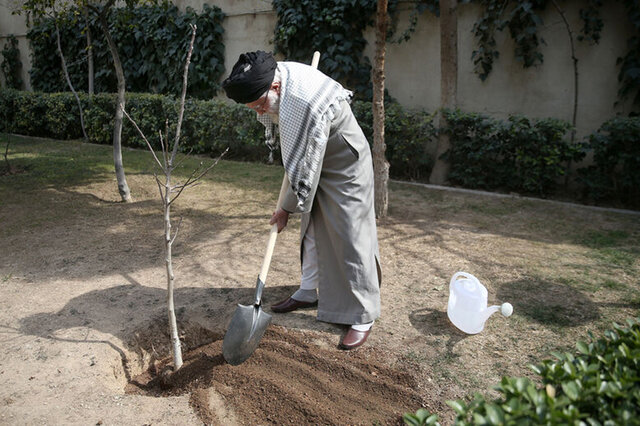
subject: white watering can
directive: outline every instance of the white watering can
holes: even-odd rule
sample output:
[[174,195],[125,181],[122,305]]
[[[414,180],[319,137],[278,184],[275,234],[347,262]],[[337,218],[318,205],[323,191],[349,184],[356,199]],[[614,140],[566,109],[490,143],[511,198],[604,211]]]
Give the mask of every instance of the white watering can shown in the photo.
[[486,288],[472,275],[465,272],[458,272],[452,276],[450,283],[450,290],[447,311],[448,317],[455,326],[467,334],[475,334],[479,333],[483,330],[486,320],[494,313],[500,311],[505,317],[509,317],[513,311],[513,306],[509,303],[504,303],[500,306],[494,305],[487,308],[487,301],[488,293]]

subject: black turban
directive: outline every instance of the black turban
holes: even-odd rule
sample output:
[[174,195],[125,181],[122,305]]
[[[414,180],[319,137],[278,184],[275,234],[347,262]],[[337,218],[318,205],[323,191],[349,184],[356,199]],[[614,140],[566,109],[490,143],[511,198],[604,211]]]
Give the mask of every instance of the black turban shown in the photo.
[[273,80],[277,63],[273,56],[269,53],[261,51],[242,53],[234,66],[230,75],[222,84],[227,96],[236,102],[244,104],[254,102],[269,89]]

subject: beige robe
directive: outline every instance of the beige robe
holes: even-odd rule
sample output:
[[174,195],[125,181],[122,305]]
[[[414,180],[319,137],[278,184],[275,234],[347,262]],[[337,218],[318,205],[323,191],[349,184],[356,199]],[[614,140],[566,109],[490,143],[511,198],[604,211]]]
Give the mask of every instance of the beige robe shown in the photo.
[[318,297],[318,320],[343,324],[359,324],[371,322],[380,316],[380,290],[381,274],[379,264],[379,252],[374,207],[374,180],[372,160],[369,145],[347,102],[342,101],[340,110],[326,128],[329,132],[320,172],[311,189],[311,194],[304,206],[298,207],[296,196],[289,189],[281,207],[290,212],[302,212],[301,245],[310,221],[314,229],[318,261],[319,278]]

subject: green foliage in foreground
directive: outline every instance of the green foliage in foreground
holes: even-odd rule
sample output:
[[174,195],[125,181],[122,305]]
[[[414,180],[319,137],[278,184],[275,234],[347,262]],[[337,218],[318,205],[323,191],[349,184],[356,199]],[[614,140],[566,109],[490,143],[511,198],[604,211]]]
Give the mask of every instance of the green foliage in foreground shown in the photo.
[[[566,353],[553,353],[555,360],[545,360],[539,365],[530,367],[541,377],[541,386],[526,378],[505,377],[495,389],[502,395],[497,399],[490,401],[478,393],[469,403],[459,400],[446,402],[456,411],[455,425],[545,425],[566,424],[595,425],[640,424],[640,318],[627,321],[626,328],[615,323],[612,330],[605,331],[604,336],[597,339],[590,333],[590,343],[578,341],[576,354]],[[407,425],[419,425],[438,424],[437,416],[421,408],[415,414],[407,413],[402,417]]]

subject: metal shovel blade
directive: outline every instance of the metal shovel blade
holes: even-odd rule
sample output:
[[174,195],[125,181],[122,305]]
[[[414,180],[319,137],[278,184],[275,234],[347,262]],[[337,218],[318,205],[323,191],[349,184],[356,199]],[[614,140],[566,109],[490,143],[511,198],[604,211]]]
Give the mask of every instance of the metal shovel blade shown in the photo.
[[263,283],[258,279],[256,301],[253,305],[247,306],[239,304],[231,320],[223,341],[223,357],[230,365],[239,365],[248,359],[253,353],[257,347],[264,333],[272,318],[272,316],[264,312],[261,307],[260,301]]

